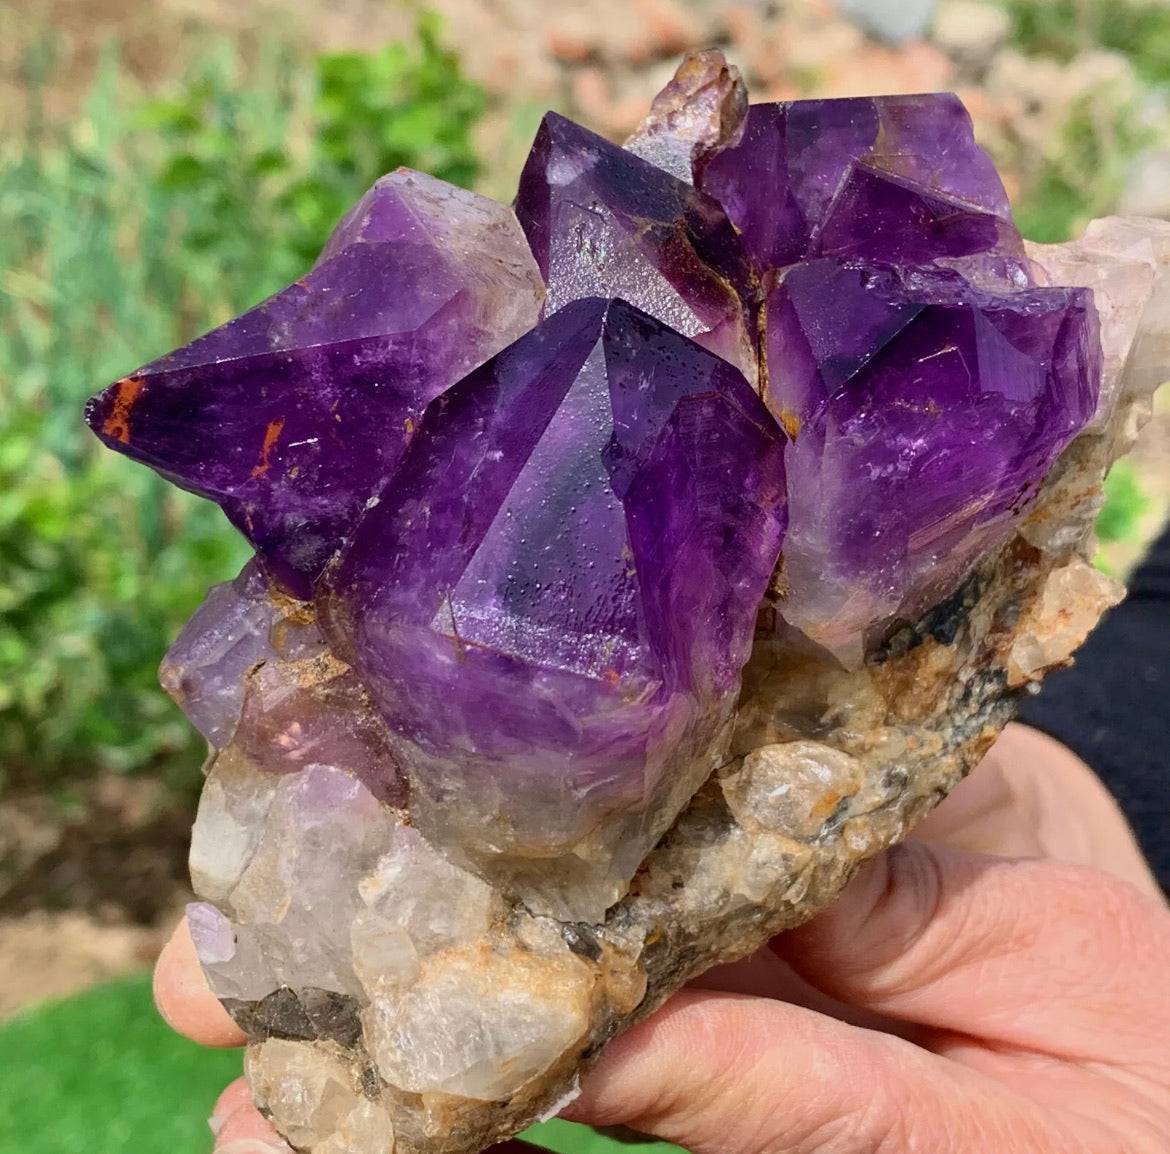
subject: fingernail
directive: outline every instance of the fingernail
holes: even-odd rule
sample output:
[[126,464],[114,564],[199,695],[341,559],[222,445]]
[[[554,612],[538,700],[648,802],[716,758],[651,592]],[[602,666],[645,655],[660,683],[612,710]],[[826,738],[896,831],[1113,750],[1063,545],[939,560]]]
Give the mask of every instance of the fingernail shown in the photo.
[[227,1119],[227,1114],[214,1114],[208,1118],[207,1123],[213,1135],[217,1135],[223,1127]]

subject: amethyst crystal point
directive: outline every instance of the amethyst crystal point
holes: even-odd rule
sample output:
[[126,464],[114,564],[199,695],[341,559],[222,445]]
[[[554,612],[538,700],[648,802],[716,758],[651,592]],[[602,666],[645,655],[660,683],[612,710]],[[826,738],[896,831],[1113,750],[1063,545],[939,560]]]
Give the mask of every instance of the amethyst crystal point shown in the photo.
[[1003,186],[989,157],[975,144],[970,118],[958,98],[950,94],[814,100],[755,105],[749,108],[741,140],[706,159],[696,177],[697,186],[719,200],[740,232],[757,268],[762,272],[816,256],[832,254],[897,263],[918,263],[940,258],[960,258],[991,250],[1023,255]]
[[785,619],[848,663],[855,663],[893,617],[914,620],[955,588],[976,560],[1005,539],[1017,515],[1037,491],[1050,465],[1096,410],[1101,364],[1097,319],[1090,292],[1082,289],[1036,289],[1000,295],[980,291],[951,271],[925,268],[904,270],[820,260],[791,267],[767,300],[768,401],[795,437],[786,454],[791,525],[785,548],[786,595],[778,605]]
[[455,387],[428,410],[397,476],[363,518],[330,578],[327,618],[381,708],[414,783],[411,812],[424,831],[453,855],[511,880],[530,903],[578,916],[597,916],[620,893],[642,856],[721,756],[758,605],[778,555],[784,527],[783,434],[736,369],[628,304],[585,298],[567,306]]
[[546,316],[570,301],[585,297],[621,297],[737,365],[751,381],[755,381],[754,281],[739,238],[720,206],[712,199],[654,165],[551,112],[542,123],[520,181],[516,210],[548,286]]
[[397,464],[408,430],[430,400],[535,323],[544,289],[515,218],[509,209],[421,174],[401,170],[378,182],[340,226],[316,267],[303,279],[236,320],[113,385],[90,404],[88,422],[107,444],[220,504],[254,545],[271,576],[295,595],[304,597],[368,500]]

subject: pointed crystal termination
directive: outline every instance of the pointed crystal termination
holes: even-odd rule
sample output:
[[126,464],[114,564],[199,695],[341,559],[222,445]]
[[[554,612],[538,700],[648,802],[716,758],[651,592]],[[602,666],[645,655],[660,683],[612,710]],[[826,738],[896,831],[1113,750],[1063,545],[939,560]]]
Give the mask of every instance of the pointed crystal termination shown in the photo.
[[575,918],[596,917],[620,894],[647,850],[721,758],[757,611],[781,546],[785,523],[782,431],[736,369],[628,304],[585,298],[567,306],[455,387],[428,410],[397,477],[365,515],[328,580],[322,617],[336,649],[349,654],[391,729],[412,781],[411,817],[449,856],[515,888],[534,907]]
[[543,293],[540,277],[514,216],[507,208],[419,173],[401,170],[379,181],[340,226],[308,276],[239,318],[112,385],[89,404],[88,422],[106,444],[221,505],[255,547],[267,571],[288,591],[304,599],[371,495],[377,491],[398,462],[410,426],[432,399],[536,322]]
[[1004,294],[982,292],[950,270],[931,268],[897,270],[824,259],[790,268],[766,301],[769,404],[795,437],[786,454],[791,523],[784,550],[787,593],[778,606],[785,619],[853,667],[878,643],[892,619],[914,620],[953,591],[978,558],[1003,542],[1059,453],[1088,422],[1096,409],[1102,368],[1097,316],[1090,293],[1083,289],[1035,289]]
[[754,336],[755,280],[739,237],[717,202],[667,172],[552,112],[545,116],[520,179],[515,209],[548,287],[545,316],[573,300],[589,297],[622,298],[732,362],[754,383],[757,360]]
[[705,160],[695,184],[720,202],[740,232],[760,273],[826,254],[903,264],[962,258],[992,252],[1023,258],[1022,246],[1001,181],[990,158],[975,144],[970,117],[956,95],[931,95],[794,101],[750,106],[740,140]]

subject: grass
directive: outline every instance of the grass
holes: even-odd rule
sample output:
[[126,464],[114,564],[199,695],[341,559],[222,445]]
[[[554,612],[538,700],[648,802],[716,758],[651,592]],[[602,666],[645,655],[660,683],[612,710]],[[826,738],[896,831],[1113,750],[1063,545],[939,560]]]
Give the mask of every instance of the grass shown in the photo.
[[[0,1026],[0,1045],[4,1074],[0,1084],[0,1154],[208,1154],[212,1140],[205,1122],[221,1089],[241,1072],[240,1052],[205,1050],[170,1031],[154,1009],[149,977],[141,976],[100,986],[77,996],[33,1010]],[[629,1147],[588,1128],[557,1120],[533,1127],[524,1137],[558,1154],[618,1154]],[[648,1154],[664,1154],[674,1148],[662,1143],[648,1143]]]
[[0,1092],[0,1154],[140,1154],[144,1151],[203,1154],[211,1147],[206,1119],[221,1088],[240,1073],[240,1053],[204,1050],[170,1031],[154,1010],[147,976],[106,985],[26,1014],[0,1026],[0,1047],[4,1071]]

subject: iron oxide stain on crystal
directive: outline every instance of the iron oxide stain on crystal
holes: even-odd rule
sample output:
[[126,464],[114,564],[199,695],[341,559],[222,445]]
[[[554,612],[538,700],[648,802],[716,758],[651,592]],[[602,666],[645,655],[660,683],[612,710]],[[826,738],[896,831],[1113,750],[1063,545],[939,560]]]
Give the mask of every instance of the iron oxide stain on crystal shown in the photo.
[[105,443],[220,504],[257,551],[237,580],[212,589],[163,662],[162,682],[213,747],[192,841],[190,929],[211,987],[250,1034],[246,1071],[257,1102],[298,1150],[329,1154],[468,1154],[510,1136],[571,1097],[579,1073],[610,1039],[704,969],[745,955],[832,902],[857,864],[900,838],[974,765],[1012,715],[1016,695],[1067,660],[1119,589],[1090,565],[1101,478],[1130,441],[1170,360],[1170,224],[1101,220],[1070,246],[1029,246],[1018,236],[1002,185],[954,95],[747,104],[740,74],[715,51],[686,60],[625,150],[551,113],[539,129],[513,209],[405,170],[381,179],[343,221],[306,277],[235,321],[116,382],[91,402],[87,419]]

